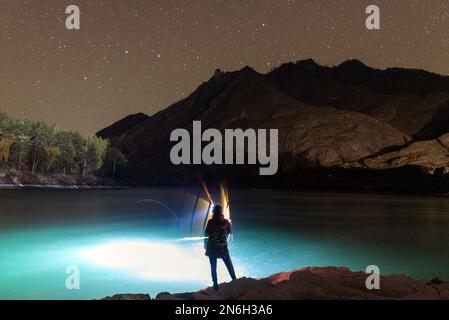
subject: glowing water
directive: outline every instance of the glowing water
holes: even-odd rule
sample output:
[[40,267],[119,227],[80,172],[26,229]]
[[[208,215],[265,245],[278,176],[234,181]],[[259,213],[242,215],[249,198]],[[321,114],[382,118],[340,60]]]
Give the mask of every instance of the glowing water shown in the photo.
[[[161,199],[177,212],[190,211],[182,207],[183,190],[166,188],[159,189],[92,191],[0,191],[0,298],[5,299],[86,299],[99,298],[117,293],[148,293],[152,296],[163,291],[176,292],[195,291],[210,285],[208,261],[203,252],[203,238],[179,228],[174,218],[159,206],[144,203],[123,215],[124,209],[137,200],[148,198]],[[449,257],[446,252],[449,245],[449,200],[445,198],[394,197],[365,195],[306,194],[276,191],[242,191],[234,191],[231,196],[234,228],[236,232],[230,250],[239,276],[264,277],[276,272],[314,265],[321,266],[331,265],[346,266],[360,271],[370,264],[377,264],[383,273],[405,273],[413,277],[449,279]],[[65,270],[68,265],[79,265],[81,274],[81,290],[67,290],[65,286],[66,275]],[[220,263],[219,277],[222,282],[230,279]]]
[[[204,258],[204,251],[202,245],[180,245],[174,242],[162,242],[139,239],[121,239],[93,246],[83,250],[78,253],[80,258],[99,267],[105,267],[117,270],[147,280],[184,281],[194,281],[206,284],[210,282],[209,267]],[[226,269],[221,265],[218,271],[223,275],[226,275]],[[236,272],[244,275],[244,271],[236,264]]]

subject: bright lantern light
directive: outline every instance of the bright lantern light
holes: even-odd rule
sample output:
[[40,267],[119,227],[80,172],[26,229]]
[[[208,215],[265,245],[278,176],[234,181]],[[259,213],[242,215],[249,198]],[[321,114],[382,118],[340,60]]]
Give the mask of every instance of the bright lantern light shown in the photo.
[[[227,187],[224,183],[220,183],[220,205],[222,206],[223,210],[223,215],[226,220],[231,221],[230,207],[230,203],[229,192]],[[215,204],[211,197],[208,189],[205,183],[203,181],[203,188],[206,194],[211,205],[209,209],[209,212],[207,212],[208,220],[212,219],[213,213],[213,208]]]

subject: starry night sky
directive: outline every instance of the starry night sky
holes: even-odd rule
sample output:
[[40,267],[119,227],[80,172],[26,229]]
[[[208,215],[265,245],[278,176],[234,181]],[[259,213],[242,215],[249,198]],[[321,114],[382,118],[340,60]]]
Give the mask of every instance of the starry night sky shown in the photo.
[[[310,58],[327,65],[334,65],[350,58],[357,58],[369,65],[381,68],[393,66],[419,68],[449,75],[449,0],[317,0],[248,0],[159,0],[0,0],[0,110],[12,116],[20,116],[57,123],[60,128],[78,130],[84,133],[93,133],[131,113],[142,112],[151,114],[188,95],[200,84],[209,79],[217,67],[228,72],[249,65],[260,72],[266,72],[282,63]],[[372,3],[381,8],[381,31],[368,31],[365,27],[365,8]],[[81,8],[81,31],[70,31],[65,28],[65,8],[72,3]]]

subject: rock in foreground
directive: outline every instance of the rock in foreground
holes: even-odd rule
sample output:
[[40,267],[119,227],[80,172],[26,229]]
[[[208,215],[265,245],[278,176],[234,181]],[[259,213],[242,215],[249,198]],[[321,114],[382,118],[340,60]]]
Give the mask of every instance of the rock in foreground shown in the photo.
[[[314,300],[333,299],[346,300],[350,299],[357,300],[375,300],[382,299],[386,300],[443,299],[449,299],[449,283],[436,280],[415,280],[403,275],[396,275],[382,276],[380,283],[381,290],[366,290],[365,283],[368,276],[365,272],[352,272],[346,268],[329,267],[323,268],[311,267],[289,272],[279,273],[263,279],[242,278],[232,282],[220,285],[220,290],[216,293],[211,287],[197,292],[176,294],[162,293],[158,294],[155,300]],[[142,297],[142,295],[136,295],[136,299]],[[128,300],[131,295],[124,295]]]
[[101,300],[150,300],[150,296],[147,294],[117,294],[115,295],[106,297]]

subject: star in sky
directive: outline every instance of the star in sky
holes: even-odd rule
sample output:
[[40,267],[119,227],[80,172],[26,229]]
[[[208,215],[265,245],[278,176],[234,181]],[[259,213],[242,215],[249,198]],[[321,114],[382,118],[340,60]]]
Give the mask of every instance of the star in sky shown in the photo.
[[81,30],[70,31],[65,28],[65,9],[68,3],[61,0],[1,0],[0,5],[1,48],[0,53],[0,110],[11,115],[57,123],[61,128],[78,130],[84,133],[93,133],[129,114],[139,112],[152,114],[189,94],[203,82],[208,80],[217,68],[228,71],[236,70],[248,65],[260,72],[267,72],[283,63],[310,58],[327,65],[334,65],[355,57],[374,67],[384,68],[394,66],[426,69],[438,73],[449,74],[449,4],[447,0],[375,1],[381,10],[381,31],[368,31],[365,27],[365,9],[369,2],[357,0],[259,0],[194,1],[180,0],[114,0],[76,0],[81,10]]

